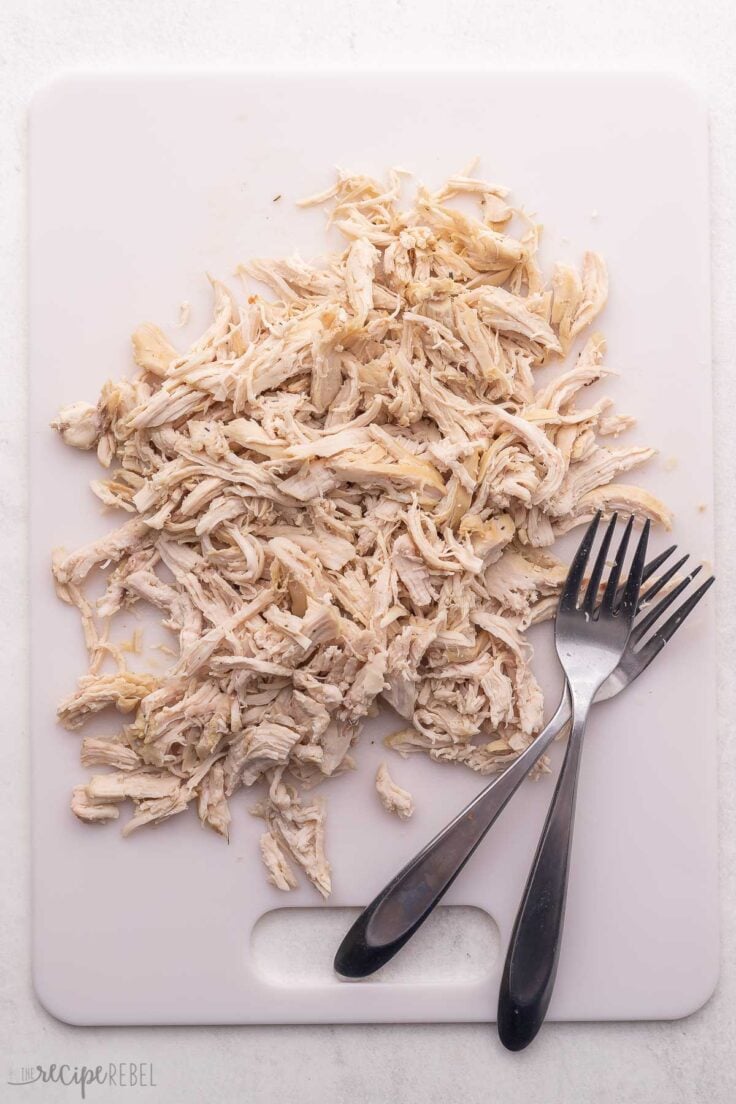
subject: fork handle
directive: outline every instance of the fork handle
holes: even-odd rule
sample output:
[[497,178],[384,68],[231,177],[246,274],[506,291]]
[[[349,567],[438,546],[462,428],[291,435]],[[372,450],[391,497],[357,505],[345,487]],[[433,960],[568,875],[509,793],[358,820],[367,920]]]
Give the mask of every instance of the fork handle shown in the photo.
[[566,691],[558,708],[549,723],[533,742],[502,774],[498,776],[407,864],[364,910],[343,939],[334,961],[335,971],[343,977],[358,978],[370,975],[391,959],[411,937],[429,915],[452,883],[532,767],[564,727],[570,714]]
[[577,784],[587,709],[574,710],[574,718],[562,767],[512,933],[500,989],[497,1022],[499,1036],[505,1048],[515,1051],[523,1049],[533,1040],[546,1016],[556,978],[563,928]]

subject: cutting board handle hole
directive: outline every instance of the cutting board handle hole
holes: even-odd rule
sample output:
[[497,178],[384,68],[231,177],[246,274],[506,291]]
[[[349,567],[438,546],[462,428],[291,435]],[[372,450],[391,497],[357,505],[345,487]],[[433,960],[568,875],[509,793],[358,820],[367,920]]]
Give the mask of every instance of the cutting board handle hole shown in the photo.
[[[375,975],[360,984],[414,984],[473,985],[490,977],[499,956],[500,940],[498,925],[488,913],[478,907],[449,905],[438,907],[400,954]],[[341,939],[360,912],[359,908],[323,906],[307,907],[290,906],[271,910],[261,915],[252,928],[249,951],[251,964],[263,979],[273,984],[287,986],[310,984],[345,985],[333,972],[332,962]]]

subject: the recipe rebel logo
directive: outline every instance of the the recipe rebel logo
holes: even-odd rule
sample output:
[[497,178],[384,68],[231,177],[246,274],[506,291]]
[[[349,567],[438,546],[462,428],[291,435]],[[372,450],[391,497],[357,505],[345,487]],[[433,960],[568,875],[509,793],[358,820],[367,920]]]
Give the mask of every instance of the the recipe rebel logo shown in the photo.
[[55,1063],[45,1066],[38,1064],[27,1064],[11,1068],[6,1083],[10,1086],[25,1086],[33,1084],[40,1084],[51,1086],[61,1085],[69,1088],[77,1088],[82,1100],[87,1099],[87,1090],[94,1086],[105,1086],[117,1088],[147,1089],[157,1087],[152,1063],[140,1062],[112,1062],[95,1066],[75,1065],[64,1063]]

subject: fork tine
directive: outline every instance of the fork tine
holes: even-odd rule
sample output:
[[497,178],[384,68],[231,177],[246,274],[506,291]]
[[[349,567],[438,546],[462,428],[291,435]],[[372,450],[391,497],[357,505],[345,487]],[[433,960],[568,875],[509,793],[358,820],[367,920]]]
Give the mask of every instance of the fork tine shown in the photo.
[[[642,586],[647,582],[658,569],[671,555],[677,548],[677,544],[673,544],[663,552],[654,557],[646,563],[642,575]],[[640,608],[653,597],[663,584],[653,584],[652,588],[643,595],[640,591],[639,604]],[[620,603],[625,588],[625,584],[618,587],[616,597],[616,604]],[[685,556],[682,560],[679,561],[679,567],[689,557]],[[671,575],[665,576],[665,582],[668,581]]]
[[715,582],[715,576],[710,576],[675,612],[655,634],[667,643],[706,593]]
[[689,557],[689,553],[682,557],[656,580],[644,593],[640,594],[639,604],[641,609],[648,604],[681,568]]
[[[649,519],[647,519],[641,532],[629,571],[623,595],[618,609],[624,614],[630,615],[632,621],[637,609],[639,595],[644,567],[646,560],[646,552],[651,523]],[[629,522],[633,525],[633,514]]]
[[688,586],[701,570],[701,565],[699,565],[682,580],[651,609],[636,623],[631,636],[632,643],[636,644],[661,617],[665,612]]
[[593,613],[598,597],[598,591],[603,572],[605,568],[606,559],[613,534],[616,517],[615,513],[607,528],[589,580],[582,608],[588,615]]
[[[627,523],[623,536],[619,545],[603,596],[601,604],[601,612],[613,613],[615,599],[622,568],[633,524],[633,514]],[[617,518],[614,513],[613,518]]]
[[674,613],[656,633],[637,651],[636,656],[642,670],[646,668],[663,648],[697,605],[715,581],[715,576],[710,576]]
[[602,512],[598,511],[589,526],[572,561],[560,598],[559,605],[561,609],[574,609],[577,604],[577,599],[579,590],[601,517]]
[[642,577],[642,583],[647,582],[658,568],[665,562],[676,549],[678,545],[674,544],[648,562],[645,567]]

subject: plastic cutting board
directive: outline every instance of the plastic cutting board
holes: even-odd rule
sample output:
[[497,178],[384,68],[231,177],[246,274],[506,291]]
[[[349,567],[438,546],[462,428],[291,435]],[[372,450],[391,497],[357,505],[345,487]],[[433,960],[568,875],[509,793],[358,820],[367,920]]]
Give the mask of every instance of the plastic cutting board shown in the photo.
[[[256,847],[262,824],[247,814],[248,794],[236,798],[230,846],[186,815],[123,841],[118,826],[81,826],[68,811],[68,793],[85,775],[78,762],[79,737],[57,728],[54,707],[86,667],[77,615],[55,599],[49,572],[50,547],[72,547],[114,525],[85,486],[99,472],[93,457],[64,448],[47,426],[61,403],[96,396],[103,380],[129,370],[129,334],[144,319],[174,326],[182,300],[192,304],[192,322],[172,337],[183,344],[205,327],[211,303],[205,271],[229,278],[237,262],[252,255],[317,254],[324,248],[324,212],[297,210],[293,201],[328,185],[335,165],[377,172],[398,164],[434,187],[479,154],[482,174],[511,186],[515,198],[545,221],[544,258],[579,260],[585,247],[601,250],[611,269],[611,298],[600,324],[609,341],[608,364],[622,373],[604,388],[640,421],[631,438],[661,451],[637,478],[673,505],[676,540],[697,557],[711,558],[712,545],[707,126],[705,110],[685,85],[663,76],[516,74],[75,75],[39,92],[31,110],[31,536],[34,950],[36,991],[53,1015],[80,1024],[492,1020],[504,949],[554,779],[527,783],[451,891],[447,904],[480,908],[496,940],[473,942],[468,910],[444,912],[409,971],[386,972],[367,983],[341,983],[328,968],[347,914],[339,914],[310,967],[282,924],[268,962],[260,961],[256,920],[269,910],[299,908],[292,916],[308,932],[328,915],[306,885],[287,897],[265,883]],[[565,940],[551,1016],[558,1019],[669,1018],[687,1014],[709,997],[717,975],[717,915],[713,601],[709,601],[628,694],[599,709],[585,746]],[[383,716],[371,723],[357,751],[359,770],[326,786],[335,892],[329,907],[364,905],[409,856],[475,793],[482,781],[471,773],[418,759],[395,762],[395,777],[415,793],[417,815],[402,825],[382,811],[372,787],[382,734],[395,723]],[[551,710],[561,685],[546,625],[535,634],[539,670]],[[106,719],[88,731],[111,730]]]

